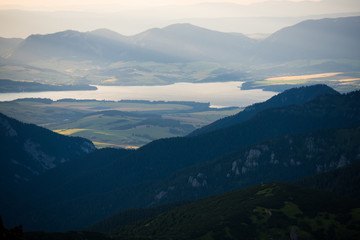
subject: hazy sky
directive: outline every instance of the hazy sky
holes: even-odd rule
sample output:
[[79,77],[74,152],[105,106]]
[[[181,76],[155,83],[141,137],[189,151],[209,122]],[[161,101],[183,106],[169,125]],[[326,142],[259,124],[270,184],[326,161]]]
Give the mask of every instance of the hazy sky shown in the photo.
[[24,38],[32,34],[44,34],[67,30],[89,31],[101,28],[107,28],[125,35],[133,35],[154,27],[163,27],[176,23],[189,23],[214,30],[226,32],[238,32],[246,34],[259,33],[272,33],[282,28],[310,18],[315,19],[327,17],[336,17],[360,15],[360,0],[0,0],[0,37],[19,37]]
[[[14,7],[18,7],[23,9],[40,10],[78,10],[78,7],[90,8],[95,5],[100,6],[137,7],[152,6],[181,5],[190,5],[202,3],[217,2],[226,2],[247,5],[255,3],[264,2],[275,1],[273,0],[208,0],[74,0],[19,0],[1,0],[0,5],[3,8]],[[277,1],[283,1],[300,2],[309,1],[318,2],[322,0],[274,0]]]

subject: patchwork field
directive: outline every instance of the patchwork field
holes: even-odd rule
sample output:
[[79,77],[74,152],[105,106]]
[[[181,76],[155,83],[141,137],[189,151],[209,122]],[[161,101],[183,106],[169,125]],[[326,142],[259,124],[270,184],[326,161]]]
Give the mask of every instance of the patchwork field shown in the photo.
[[0,102],[0,112],[24,122],[36,124],[47,128],[61,134],[73,136],[80,136],[90,139],[98,148],[109,147],[137,148],[156,139],[186,135],[195,129],[210,123],[220,118],[240,112],[240,108],[230,108],[218,109],[210,108],[208,103],[182,102],[160,102],[138,101],[121,101],[117,102],[113,101],[78,100],[66,100],[52,101],[48,99],[25,99],[8,102]]

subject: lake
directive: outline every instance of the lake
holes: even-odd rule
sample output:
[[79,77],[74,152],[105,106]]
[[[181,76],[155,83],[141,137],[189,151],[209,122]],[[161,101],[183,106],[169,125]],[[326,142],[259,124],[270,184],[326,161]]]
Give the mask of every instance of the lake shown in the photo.
[[261,102],[266,100],[278,93],[273,92],[256,89],[257,90],[241,90],[240,88],[243,82],[215,82],[213,83],[177,83],[169,85],[157,86],[95,86],[99,89],[95,91],[62,91],[7,93],[0,93],[0,101],[10,101],[21,98],[48,98],[53,100],[57,100],[66,98],[81,99],[111,100],[115,101],[122,100],[131,100],[170,101],[186,101],[209,102],[212,107],[220,107],[233,106],[244,107],[257,102]]

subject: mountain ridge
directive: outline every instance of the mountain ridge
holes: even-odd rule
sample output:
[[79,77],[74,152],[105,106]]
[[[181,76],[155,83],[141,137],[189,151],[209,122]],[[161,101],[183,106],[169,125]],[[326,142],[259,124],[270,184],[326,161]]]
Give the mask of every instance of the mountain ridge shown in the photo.
[[[178,171],[161,183],[153,187],[159,193],[163,193],[160,199],[154,199],[156,203],[163,203],[175,201],[180,197],[193,200],[209,196],[214,193],[219,194],[257,184],[276,181],[279,182],[290,182],[296,179],[303,178],[332,170],[341,168],[348,165],[359,162],[359,150],[357,149],[360,142],[360,135],[359,126],[353,128],[337,129],[324,129],[312,131],[300,134],[291,134],[262,141],[226,154],[216,159],[195,165]],[[347,180],[352,184],[348,187],[354,191],[354,181]],[[306,183],[311,182],[312,178],[308,177],[310,178],[301,185],[307,187]],[[360,192],[354,193],[354,195],[359,195]],[[357,174],[352,174],[352,179]],[[326,186],[325,182],[324,184],[318,186]],[[316,180],[316,176],[312,177]]]
[[[260,42],[249,38],[242,34],[227,33],[211,30],[186,23],[170,25],[166,27],[150,29],[132,36],[124,36],[110,30],[100,29],[89,32],[80,32],[71,30],[45,35],[31,35],[19,44],[12,52],[10,59],[21,61],[29,61],[38,59],[56,57],[61,58],[71,58],[108,61],[112,62],[137,60],[138,61],[177,61],[181,62],[205,60],[210,61],[266,61],[270,60],[283,61],[305,59],[334,59],[338,58],[357,59],[360,54],[357,50],[360,37],[357,28],[360,17],[345,17],[331,19],[309,20],[279,30]],[[63,39],[61,43],[52,38]],[[57,51],[56,47],[62,49]]]
[[[0,140],[3,147],[2,152],[3,157],[9,158],[8,154],[12,155],[13,163],[14,164],[27,170],[27,177],[21,176],[17,177],[19,181],[20,179],[25,180],[32,175],[38,175],[62,163],[96,150],[91,141],[78,137],[69,137],[58,134],[44,128],[31,124],[22,123],[1,113],[0,114],[0,126],[1,136]],[[35,166],[27,165],[27,160],[30,164],[32,160],[34,165]],[[19,156],[23,157],[26,159],[19,158]],[[12,150],[17,149],[17,151]],[[18,171],[23,172],[23,170]]]
[[[69,239],[80,238],[85,240],[96,239],[145,239],[245,239],[261,239],[265,238],[296,239],[302,238],[309,239],[322,239],[325,235],[326,239],[357,239],[359,231],[356,227],[359,223],[358,203],[352,199],[332,193],[306,188],[284,183],[273,182],[254,186],[200,200],[177,207],[162,206],[155,209],[135,209],[110,218],[101,223],[108,227],[105,233],[82,231],[73,231],[61,233],[29,232],[24,233],[26,239]],[[127,225],[121,224],[121,216],[127,221]],[[154,212],[154,216],[147,215],[150,210]],[[133,217],[138,217],[139,221],[133,222]],[[137,215],[128,217],[129,213]],[[166,211],[161,213],[161,207]],[[160,211],[157,215],[154,211]],[[116,221],[120,221],[118,226]]]
[[158,54],[153,51],[137,47],[129,42],[127,38],[108,29],[104,35],[104,30],[88,32],[82,32],[71,30],[65,30],[65,31],[42,35],[41,34],[31,35],[19,44],[13,51],[9,59],[14,61],[25,62],[40,60],[44,60],[54,58],[72,60],[91,60],[97,62],[114,62],[122,60],[126,60],[129,61],[138,59],[140,55],[145,62],[153,54],[156,59],[158,56],[161,61],[168,59],[167,58],[166,54]]
[[[360,190],[358,186],[359,178],[358,174],[360,166],[360,161],[356,161],[356,162],[340,168],[321,173],[292,182],[290,184],[299,186],[310,189],[316,189],[322,191],[326,191],[338,194],[344,197],[352,197],[350,198],[358,199],[360,195]],[[160,212],[165,208],[167,213],[173,205],[178,206],[176,202],[173,204],[163,204],[156,207],[141,209],[131,209],[117,213],[85,229],[87,230],[106,233],[110,233],[119,228],[126,225],[132,224],[137,220],[143,220],[147,218],[154,217],[146,214],[153,212]],[[233,191],[225,191],[229,193]],[[227,193],[222,193],[219,195],[226,194]]]
[[259,112],[266,109],[285,106],[295,104],[299,104],[304,103],[322,95],[329,94],[339,94],[338,92],[329,87],[325,85],[315,85],[311,86],[307,86],[296,88],[292,88],[274,96],[268,100],[264,102],[260,103],[256,103],[252,105],[247,107],[242,111],[235,115],[224,118],[216,121],[206,126],[196,130],[188,135],[189,137],[194,136],[205,133],[224,128],[240,123],[249,119]]
[[31,209],[28,199],[21,197],[25,195],[23,191],[24,186],[42,174],[70,161],[74,161],[78,157],[83,156],[95,150],[95,148],[91,141],[78,137],[70,137],[61,135],[44,128],[31,124],[23,123],[8,117],[0,113],[0,143],[2,147],[0,151],[1,155],[0,168],[0,184],[1,204],[1,212],[2,216],[15,216],[20,215],[24,209]]
[[342,58],[359,59],[360,54],[358,46],[358,40],[360,37],[360,16],[354,17],[332,18],[327,18],[319,20],[306,20],[294,25],[282,29],[274,33],[261,42],[258,50],[257,57],[264,59],[268,59],[274,61],[284,61],[300,59],[321,59]]

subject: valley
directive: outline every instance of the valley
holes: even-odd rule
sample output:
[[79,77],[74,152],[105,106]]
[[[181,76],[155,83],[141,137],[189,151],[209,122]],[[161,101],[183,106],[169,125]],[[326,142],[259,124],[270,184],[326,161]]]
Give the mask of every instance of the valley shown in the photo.
[[[4,204],[8,206],[11,201],[12,208],[2,210],[10,223],[24,222],[29,229],[46,229],[50,231],[65,231],[71,229],[81,229],[118,211],[134,208],[154,206],[184,200],[195,200],[262,183],[276,181],[291,182],[305,177],[350,165],[357,161],[359,154],[358,150],[359,142],[358,130],[359,122],[359,91],[341,94],[324,85],[313,86],[291,89],[282,93],[263,103],[255,104],[232,116],[218,120],[215,126],[223,126],[194,136],[166,138],[153,141],[135,150],[105,148],[91,153],[48,170],[43,174],[32,176],[32,180],[26,183],[26,178],[16,177],[25,180],[12,182],[12,187],[4,189],[6,197]],[[119,116],[120,111],[108,111],[109,116]],[[42,104],[52,104],[52,100],[37,100]],[[18,211],[17,218],[11,219],[11,211]],[[25,198],[16,198],[19,189]],[[80,107],[82,101],[73,101]],[[8,136],[4,138],[14,138],[14,134]],[[11,129],[7,124],[5,129]],[[21,130],[12,127],[17,132]]]
[[65,135],[85,137],[93,142],[98,148],[109,147],[137,148],[157,139],[179,136],[185,136],[195,129],[208,124],[223,117],[237,113],[241,109],[236,107],[220,108],[221,109],[212,108],[206,103],[187,102],[143,101],[138,100],[108,101],[82,100],[76,100],[66,99],[55,101],[48,99],[25,99],[8,102],[0,102],[0,106],[1,112],[24,122],[36,124]]
[[33,34],[25,38],[0,38],[0,232],[0,236],[9,239],[81,239],[85,240],[186,239],[204,240],[239,239],[358,239],[360,222],[360,16],[349,17],[309,19],[278,30],[260,39],[249,38],[246,34],[221,32],[185,23],[178,23],[147,30],[129,37],[102,27],[88,31],[66,30],[45,34]]
[[[308,20],[279,30],[262,40],[252,39],[243,34],[227,33],[211,30],[186,23],[174,24],[161,28],[153,28],[131,36],[126,36],[108,29],[100,29],[84,32],[69,30],[48,34],[34,34],[22,40],[1,38],[0,43],[0,74],[1,78],[19,81],[30,81],[46,84],[124,86],[143,86],[166,85],[183,82],[190,83],[227,82],[231,81],[244,82],[241,89],[262,89],[279,92],[289,88],[306,84],[326,84],[341,92],[347,92],[358,88],[360,70],[358,41],[359,37],[359,17],[332,18]],[[300,75],[305,77],[295,80],[291,77]]]

